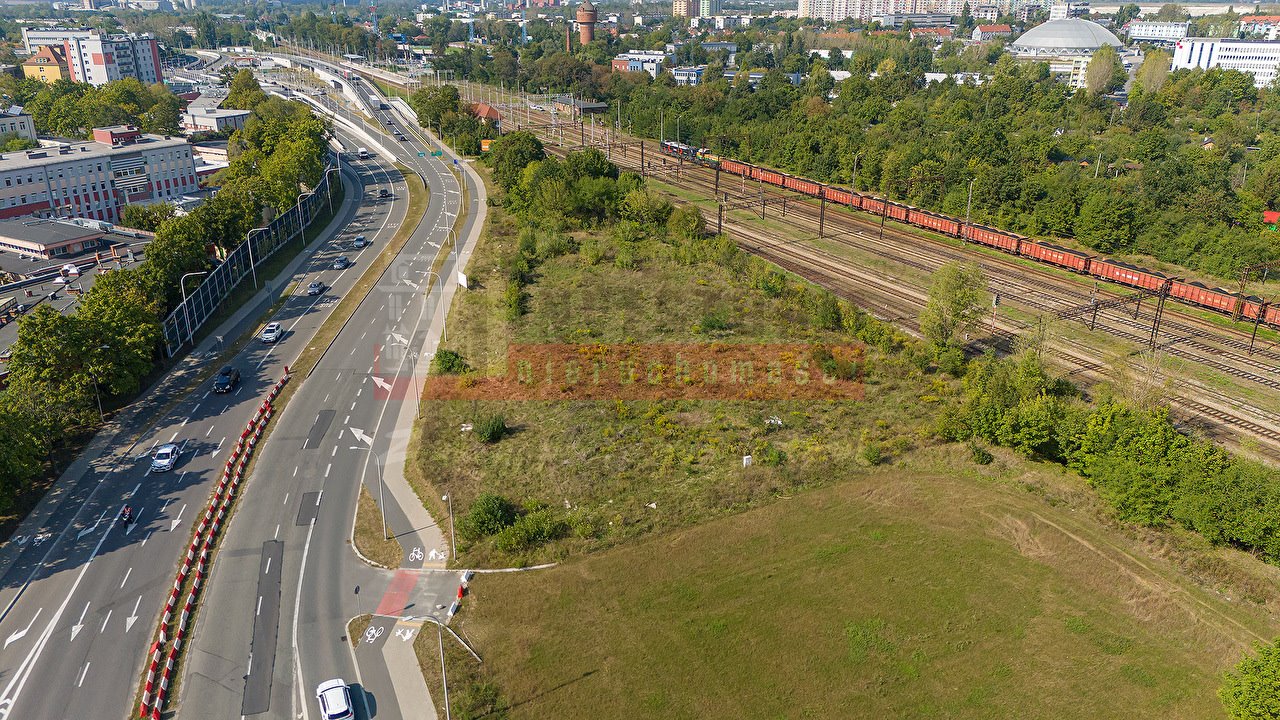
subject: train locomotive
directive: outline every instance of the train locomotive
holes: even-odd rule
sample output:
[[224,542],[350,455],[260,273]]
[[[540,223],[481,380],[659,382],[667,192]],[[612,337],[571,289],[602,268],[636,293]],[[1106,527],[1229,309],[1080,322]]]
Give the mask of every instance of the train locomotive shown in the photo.
[[818,182],[713,154],[710,150],[665,140],[660,149],[663,154],[753,180],[787,189],[836,204],[888,217],[911,225],[1003,251],[1074,272],[1132,288],[1158,291],[1167,284],[1169,297],[1187,304],[1230,315],[1280,328],[1280,304],[1270,306],[1260,298],[1165,275],[1159,272],[990,227],[863,193]]

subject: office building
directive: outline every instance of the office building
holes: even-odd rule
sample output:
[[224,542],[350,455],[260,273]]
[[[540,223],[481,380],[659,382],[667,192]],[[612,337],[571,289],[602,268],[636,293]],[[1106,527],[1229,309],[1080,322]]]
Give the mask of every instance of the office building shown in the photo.
[[155,84],[163,81],[158,44],[151,35],[117,35],[105,36],[95,33],[86,38],[72,37],[63,42],[72,80],[100,86],[112,81],[133,77],[145,84]]
[[117,223],[124,204],[172,200],[198,189],[195,164],[190,145],[184,140],[144,134],[132,125],[93,129],[93,141],[17,152],[0,154],[0,219],[31,215],[87,218]]
[[1189,68],[1217,68],[1246,72],[1253,75],[1255,87],[1261,88],[1270,86],[1280,67],[1280,41],[1249,39],[1232,39],[1184,38],[1176,43],[1171,66],[1173,70]]
[[1124,32],[1131,42],[1174,43],[1188,36],[1189,22],[1161,22],[1134,20],[1125,25]]

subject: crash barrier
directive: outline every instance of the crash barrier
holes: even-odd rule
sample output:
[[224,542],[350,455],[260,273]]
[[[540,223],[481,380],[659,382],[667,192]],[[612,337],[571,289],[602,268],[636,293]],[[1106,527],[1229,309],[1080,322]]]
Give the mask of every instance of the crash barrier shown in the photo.
[[[183,555],[160,617],[155,641],[148,652],[147,670],[142,689],[137,718],[159,720],[163,713],[180,649],[191,633],[190,622],[198,602],[199,594],[209,573],[213,551],[253,451],[274,412],[273,403],[290,377],[287,365],[284,374],[273,386],[266,399],[256,410],[237,443],[233,447],[205,511],[196,524],[192,539]],[[181,593],[190,577],[191,581],[185,598],[180,601]]]

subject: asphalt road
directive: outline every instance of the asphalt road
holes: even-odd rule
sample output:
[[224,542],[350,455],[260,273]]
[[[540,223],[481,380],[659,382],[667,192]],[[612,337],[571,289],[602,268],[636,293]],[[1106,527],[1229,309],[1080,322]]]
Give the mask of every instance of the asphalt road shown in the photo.
[[[232,394],[214,395],[206,382],[188,396],[173,399],[172,406],[153,427],[139,429],[137,442],[117,444],[91,461],[88,472],[50,491],[51,514],[30,518],[13,542],[0,583],[0,634],[0,720],[118,717],[129,712],[147,647],[192,522],[203,506],[236,437],[290,358],[296,356],[342,294],[353,285],[365,266],[360,253],[325,242],[293,279],[300,289],[317,276],[333,287],[321,296],[307,297],[301,290],[289,297],[272,319],[282,322],[288,331],[277,345],[250,342],[233,361],[242,371],[242,382]],[[349,192],[344,209],[352,228],[340,236],[347,239],[355,229],[381,227],[389,238],[391,223],[403,219],[405,187],[400,183],[391,202]],[[184,448],[173,472],[151,474],[148,456],[154,445],[174,441]],[[373,162],[354,164],[368,190],[389,186],[386,171]],[[125,528],[114,521],[125,503],[131,504],[139,521]],[[341,272],[330,269],[333,258],[341,253],[355,259],[354,266]]]
[[[434,313],[439,312],[440,277],[428,272],[443,246],[461,198],[454,173],[418,139],[401,142],[383,135],[379,142],[396,153],[396,160],[422,174],[431,192],[428,206],[412,235],[274,423],[270,438],[259,450],[258,461],[214,567],[191,648],[179,711],[180,718],[231,717],[309,718],[318,716],[314,687],[337,676],[352,684],[358,717],[399,718],[424,698],[397,700],[392,675],[380,654],[354,654],[345,636],[346,622],[353,616],[387,607],[388,591],[404,590],[397,612],[424,611],[457,583],[454,574],[433,582],[430,574],[409,570],[410,582],[360,561],[350,547],[356,501],[362,482],[377,499],[388,450],[403,410],[417,402],[412,377],[413,352],[430,353],[424,342]],[[387,522],[406,548],[406,567],[421,566],[422,559],[408,554],[417,528],[406,527],[406,513],[387,496]],[[265,542],[282,544],[279,585],[261,579]],[[438,273],[448,278],[454,270],[451,258]],[[359,138],[346,138],[347,147],[365,145]],[[391,231],[377,236],[374,253]],[[274,638],[261,629],[276,627]],[[371,135],[379,130],[363,125]]]

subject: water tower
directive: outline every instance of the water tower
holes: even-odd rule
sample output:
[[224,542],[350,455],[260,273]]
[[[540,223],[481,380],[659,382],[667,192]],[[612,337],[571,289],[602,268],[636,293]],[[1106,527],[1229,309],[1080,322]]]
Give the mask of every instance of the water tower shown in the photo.
[[594,30],[597,19],[597,12],[595,7],[591,4],[590,0],[584,0],[578,7],[576,11],[576,21],[579,27],[579,37],[581,45],[586,45],[593,41],[594,37]]

